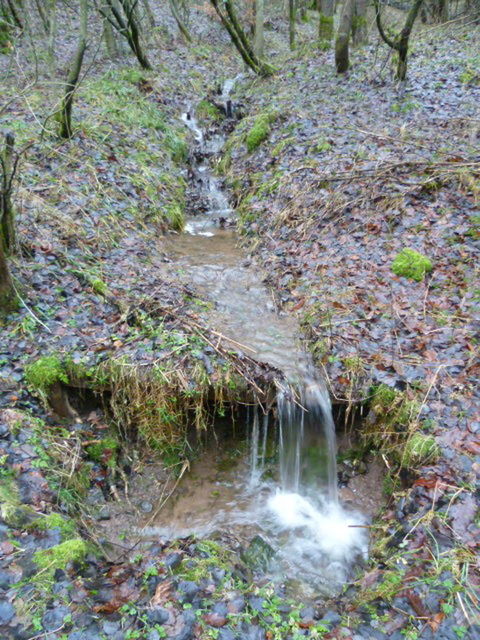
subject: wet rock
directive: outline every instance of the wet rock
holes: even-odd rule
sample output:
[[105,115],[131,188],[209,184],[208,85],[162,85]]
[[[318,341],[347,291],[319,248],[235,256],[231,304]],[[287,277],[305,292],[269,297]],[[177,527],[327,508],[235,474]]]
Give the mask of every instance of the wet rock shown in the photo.
[[161,607],[155,607],[147,610],[147,617],[149,622],[153,624],[159,624],[161,625],[165,623],[169,620],[170,614],[168,610]]
[[225,577],[226,573],[225,569],[216,568],[212,569],[211,574],[213,581],[217,584],[221,582]]
[[147,640],[160,640],[160,635],[158,631],[154,629],[150,631],[147,636]]
[[192,603],[199,591],[199,587],[195,582],[189,581],[181,581],[178,586],[178,596],[181,603]]
[[217,637],[217,640],[236,640],[237,637],[232,630],[227,628],[222,628],[224,629],[221,629]]
[[328,610],[322,617],[322,622],[326,622],[327,623],[333,627],[337,625],[341,620],[341,616],[335,611],[331,610]]
[[247,623],[242,623],[242,632],[240,636],[243,640],[264,640],[265,636],[264,630],[260,627],[256,625],[252,625]]
[[4,600],[5,601],[0,601],[0,626],[6,625],[10,623],[13,618],[15,614],[15,610],[12,604]]
[[43,628],[47,631],[52,631],[60,628],[63,624],[64,618],[71,613],[69,608],[65,606],[59,606],[54,609],[47,611],[44,615],[42,619],[42,624]]
[[181,564],[182,558],[182,554],[178,553],[174,553],[167,555],[164,562],[166,567],[172,570],[176,568]]
[[151,513],[153,510],[153,504],[148,501],[142,501],[140,505],[140,509],[145,513]]
[[6,439],[10,435],[10,431],[7,424],[5,422],[1,422],[0,425],[0,439]]
[[104,633],[108,636],[114,635],[120,628],[120,623],[115,621],[108,621],[108,620],[103,622],[102,627]]
[[300,618],[303,620],[313,620],[315,615],[314,608],[310,606],[306,607],[304,607],[300,612]]
[[245,604],[245,599],[242,595],[231,600],[228,605],[228,611],[231,613],[240,613],[244,611],[246,605]]
[[262,612],[263,606],[265,599],[258,596],[252,596],[248,599],[249,605],[254,611]]
[[192,640],[194,637],[194,627],[196,620],[195,613],[192,611],[185,611],[183,615],[184,626],[181,632],[174,637],[174,640]]
[[73,632],[69,634],[68,639],[69,640],[89,640],[85,632],[79,631],[73,631]]
[[270,545],[259,535],[256,535],[252,540],[246,550],[240,555],[245,564],[255,571],[266,571],[270,561],[274,555],[274,551]]
[[94,516],[95,521],[105,521],[110,519],[111,518],[111,514],[110,510],[108,506],[104,505],[98,511]]

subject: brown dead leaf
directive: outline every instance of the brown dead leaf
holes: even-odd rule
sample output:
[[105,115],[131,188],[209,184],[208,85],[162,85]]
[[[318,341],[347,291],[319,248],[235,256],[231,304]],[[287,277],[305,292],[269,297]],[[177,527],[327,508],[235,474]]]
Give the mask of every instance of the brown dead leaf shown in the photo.
[[171,600],[171,593],[172,585],[171,581],[167,580],[159,583],[153,596],[150,601],[150,605],[156,607],[160,606],[165,603]]
[[441,624],[445,617],[445,614],[442,612],[437,612],[433,617],[429,619],[428,624],[431,628],[433,632],[436,632]]

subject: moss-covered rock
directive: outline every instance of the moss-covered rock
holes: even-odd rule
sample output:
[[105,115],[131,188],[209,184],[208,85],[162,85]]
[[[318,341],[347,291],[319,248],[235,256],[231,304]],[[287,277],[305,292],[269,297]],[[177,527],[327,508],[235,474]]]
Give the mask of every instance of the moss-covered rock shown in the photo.
[[69,564],[83,561],[88,552],[88,546],[86,542],[79,538],[74,538],[63,542],[60,544],[48,549],[38,551],[34,553],[33,558],[39,569],[44,570],[53,571],[57,569],[65,570]]
[[207,122],[214,122],[218,121],[222,118],[222,114],[219,108],[206,99],[202,99],[198,104],[196,108],[196,114],[198,118],[202,121]]
[[88,456],[94,461],[103,463],[110,467],[114,467],[116,463],[117,453],[119,446],[118,442],[114,437],[109,437],[87,447]]
[[426,274],[432,271],[433,265],[429,258],[412,249],[404,248],[396,257],[392,263],[391,267],[393,272],[397,275],[406,277],[414,280],[418,282],[424,279]]
[[35,521],[33,526],[36,530],[45,531],[52,529],[59,529],[63,541],[69,540],[75,538],[77,532],[75,524],[73,520],[65,517],[58,513],[51,513],[45,516],[41,516]]
[[441,453],[434,437],[417,431],[412,434],[408,439],[403,449],[400,462],[403,467],[410,468],[415,468],[420,465],[435,461]]
[[15,480],[11,477],[3,477],[0,482],[0,517],[9,526],[15,528],[22,529],[28,526],[37,518],[37,514],[32,507],[21,503],[17,486]]
[[250,153],[256,149],[269,136],[271,123],[274,122],[277,116],[275,113],[268,112],[258,115],[253,125],[247,134],[246,139],[247,150]]
[[64,369],[61,361],[58,356],[53,355],[43,357],[25,367],[25,379],[28,385],[43,395],[45,395],[52,386],[56,383],[61,382],[68,384],[69,381]]

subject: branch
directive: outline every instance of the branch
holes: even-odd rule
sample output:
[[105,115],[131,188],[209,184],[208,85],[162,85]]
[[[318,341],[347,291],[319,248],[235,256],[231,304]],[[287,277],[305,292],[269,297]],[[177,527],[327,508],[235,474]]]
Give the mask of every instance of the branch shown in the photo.
[[380,4],[379,0],[374,0],[374,4],[376,16],[376,22],[380,36],[389,47],[395,50],[398,50],[398,42],[393,41],[387,36],[382,23],[381,19]]

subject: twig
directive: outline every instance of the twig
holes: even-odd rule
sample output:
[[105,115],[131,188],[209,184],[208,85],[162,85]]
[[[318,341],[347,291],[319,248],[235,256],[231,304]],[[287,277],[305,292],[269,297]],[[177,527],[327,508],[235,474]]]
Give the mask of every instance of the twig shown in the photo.
[[12,283],[13,288],[18,298],[27,311],[33,318],[33,319],[46,329],[49,333],[52,333],[52,330],[38,318],[28,306],[21,296],[16,288],[14,283]]

